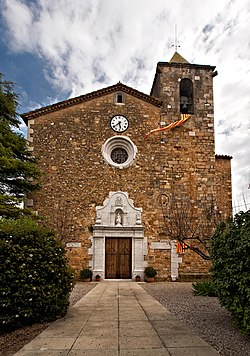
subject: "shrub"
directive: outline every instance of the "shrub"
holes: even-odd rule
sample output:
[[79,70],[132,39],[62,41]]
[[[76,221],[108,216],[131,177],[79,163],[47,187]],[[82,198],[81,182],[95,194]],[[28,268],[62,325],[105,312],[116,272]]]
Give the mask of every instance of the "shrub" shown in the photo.
[[157,272],[153,267],[146,267],[144,272],[147,277],[154,278],[156,276]]
[[1,262],[0,266],[1,286],[1,302],[0,323],[7,327],[17,327],[34,323],[53,320],[66,314],[69,303],[69,295],[72,288],[73,275],[71,270],[68,266],[65,256],[65,251],[60,242],[56,240],[52,231],[38,225],[39,224],[31,219],[26,218],[17,220],[7,219],[0,219],[0,243],[1,247],[0,258]]
[[211,240],[211,245],[212,269],[213,277],[221,304],[225,306],[234,316],[238,323],[243,333],[250,333],[250,246],[250,211],[238,213],[233,220],[220,224],[217,228]]
[[216,297],[218,296],[216,288],[214,282],[211,280],[204,280],[206,281],[201,281],[193,283],[193,291],[195,295],[201,296],[205,296]]
[[90,279],[88,278],[92,279],[92,276],[93,274],[91,270],[87,268],[84,269],[83,268],[80,272],[80,275],[81,279]]

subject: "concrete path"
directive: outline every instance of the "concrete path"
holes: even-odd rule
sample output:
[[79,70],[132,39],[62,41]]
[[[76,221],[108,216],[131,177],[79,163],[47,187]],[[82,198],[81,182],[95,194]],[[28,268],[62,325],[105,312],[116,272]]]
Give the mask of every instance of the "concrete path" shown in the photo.
[[215,350],[177,319],[165,308],[144,290],[141,286],[134,282],[101,282],[70,309],[67,315],[53,323],[42,333],[18,352],[15,356],[38,355],[55,356],[59,355],[80,356],[84,355],[95,356],[161,356],[165,355],[178,356],[214,356],[219,355]]

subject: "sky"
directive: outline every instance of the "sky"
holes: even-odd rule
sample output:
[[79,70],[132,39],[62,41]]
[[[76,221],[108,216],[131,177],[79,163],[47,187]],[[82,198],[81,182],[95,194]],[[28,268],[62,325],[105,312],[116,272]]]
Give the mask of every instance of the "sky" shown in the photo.
[[[153,0],[0,0],[0,72],[4,74],[6,79],[16,83],[15,90],[19,95],[19,112],[22,113],[63,100],[115,84],[119,81],[145,93],[150,93],[157,62],[169,62],[175,50],[174,44],[178,45],[177,50],[188,62],[196,64],[215,65],[219,75],[214,78],[215,132],[215,148],[217,154],[233,156],[232,165],[232,179],[234,212],[250,209],[250,94],[250,0]],[[175,41],[175,29],[177,25],[178,44]],[[25,127],[22,123],[21,130],[25,133]]]

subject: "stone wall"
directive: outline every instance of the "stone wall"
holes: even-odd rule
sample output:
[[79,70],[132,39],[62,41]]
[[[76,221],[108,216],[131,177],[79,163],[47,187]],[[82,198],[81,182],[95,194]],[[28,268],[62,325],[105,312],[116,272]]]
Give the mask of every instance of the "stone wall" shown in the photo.
[[[121,191],[127,193],[137,207],[142,207],[142,222],[145,228],[145,236],[148,242],[148,253],[144,263],[156,267],[159,279],[169,279],[171,274],[171,250],[153,248],[154,243],[164,243],[171,238],[167,233],[162,209],[161,198],[166,197],[166,208],[173,196],[188,197],[196,204],[197,215],[205,205],[217,200],[218,186],[221,182],[223,174],[218,172],[229,169],[225,162],[215,163],[213,119],[213,105],[211,67],[198,68],[190,66],[170,66],[162,65],[156,79],[157,89],[152,91],[153,95],[159,95],[164,101],[162,108],[147,101],[126,93],[126,103],[116,104],[114,100],[115,93],[110,93],[50,112],[44,112],[29,122],[29,134],[30,148],[38,159],[43,173],[42,189],[31,197],[33,208],[39,214],[47,217],[49,224],[56,228],[64,243],[80,243],[82,247],[67,247],[67,253],[72,267],[78,270],[88,266],[92,257],[89,253],[91,246],[92,229],[96,218],[96,206],[101,206],[111,192]],[[115,115],[125,115],[129,120],[129,129],[123,134],[131,139],[138,149],[135,161],[130,167],[123,169],[114,168],[105,162],[102,155],[102,147],[106,140],[116,135],[110,127],[110,119]],[[144,141],[144,137],[150,130],[180,119],[179,102],[178,79],[184,76],[192,78],[194,82],[195,113],[182,125],[170,131],[152,134]],[[179,269],[181,273],[207,272],[210,265],[192,251],[186,251],[182,258]],[[226,184],[225,193],[230,200],[229,183]],[[228,214],[228,203],[221,208]]]
[[221,212],[221,219],[225,219],[232,216],[232,200],[231,177],[231,161],[232,157],[230,156],[216,155],[216,176],[217,204],[219,212]]

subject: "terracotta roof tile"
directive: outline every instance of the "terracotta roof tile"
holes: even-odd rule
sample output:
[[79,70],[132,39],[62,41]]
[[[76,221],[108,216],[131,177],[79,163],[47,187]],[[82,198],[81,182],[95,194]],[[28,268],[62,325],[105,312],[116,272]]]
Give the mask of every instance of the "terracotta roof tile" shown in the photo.
[[71,106],[90,100],[94,99],[103,95],[106,95],[118,91],[122,91],[125,93],[129,94],[147,102],[158,107],[161,107],[162,101],[123,84],[119,82],[117,84],[83,95],[63,101],[31,111],[20,115],[23,119],[26,125],[29,119],[33,119],[44,114],[58,110],[66,107]]
[[220,155],[216,154],[215,157],[215,158],[224,159],[232,159],[233,157],[229,155]]

